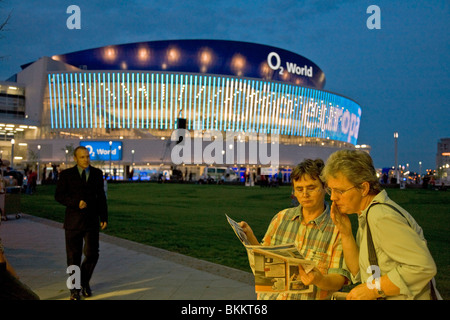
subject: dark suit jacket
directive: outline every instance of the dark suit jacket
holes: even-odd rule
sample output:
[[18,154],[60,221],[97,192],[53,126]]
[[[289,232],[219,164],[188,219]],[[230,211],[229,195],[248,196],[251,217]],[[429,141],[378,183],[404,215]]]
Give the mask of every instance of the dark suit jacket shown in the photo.
[[[90,165],[88,181],[84,184],[81,178],[76,165],[73,167],[62,171],[58,180],[55,195],[56,201],[66,206],[64,228],[68,230],[98,230],[100,221],[107,222],[108,216],[107,202],[104,190],[103,174],[101,170],[91,166]],[[78,208],[80,200],[84,200],[87,204],[87,208],[82,210]]]

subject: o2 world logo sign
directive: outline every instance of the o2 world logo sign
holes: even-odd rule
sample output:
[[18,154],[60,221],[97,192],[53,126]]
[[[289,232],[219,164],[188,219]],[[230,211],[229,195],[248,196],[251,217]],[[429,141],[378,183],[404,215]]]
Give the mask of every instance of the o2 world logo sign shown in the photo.
[[312,78],[313,76],[313,70],[312,66],[305,65],[302,67],[293,62],[286,61],[285,67],[282,66],[282,62],[280,57],[278,53],[274,52],[270,52],[267,57],[267,61],[268,65],[272,70],[276,71],[278,70],[280,75],[283,75],[285,70],[290,73],[302,76],[306,76]]

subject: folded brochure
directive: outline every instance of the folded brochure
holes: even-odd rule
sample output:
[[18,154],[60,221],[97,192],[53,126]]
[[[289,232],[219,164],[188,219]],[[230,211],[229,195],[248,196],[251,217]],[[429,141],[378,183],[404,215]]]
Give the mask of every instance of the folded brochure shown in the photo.
[[294,243],[274,246],[251,245],[245,233],[238,223],[226,215],[228,221],[237,236],[246,248],[250,266],[255,277],[255,291],[258,293],[305,293],[312,292],[314,286],[310,285],[304,285],[300,278],[298,266],[301,265],[307,274],[317,265],[314,261],[306,260],[303,256],[297,249]]

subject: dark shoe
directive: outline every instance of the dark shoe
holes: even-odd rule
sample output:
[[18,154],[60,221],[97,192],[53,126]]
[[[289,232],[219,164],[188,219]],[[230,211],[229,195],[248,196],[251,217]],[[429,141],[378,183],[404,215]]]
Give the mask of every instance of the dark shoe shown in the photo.
[[73,290],[71,291],[70,300],[79,300],[81,299],[80,295],[80,291],[78,290]]
[[89,286],[89,285],[85,287],[82,287],[82,295],[85,297],[90,297],[92,296],[92,292]]

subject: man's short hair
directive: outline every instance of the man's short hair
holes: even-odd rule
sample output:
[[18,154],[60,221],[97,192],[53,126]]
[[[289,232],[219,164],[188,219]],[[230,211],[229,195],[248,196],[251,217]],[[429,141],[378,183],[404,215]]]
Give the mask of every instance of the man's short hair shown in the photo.
[[86,147],[84,146],[78,146],[74,149],[73,156],[77,157],[76,156],[76,154],[78,150],[84,150],[88,151]]

